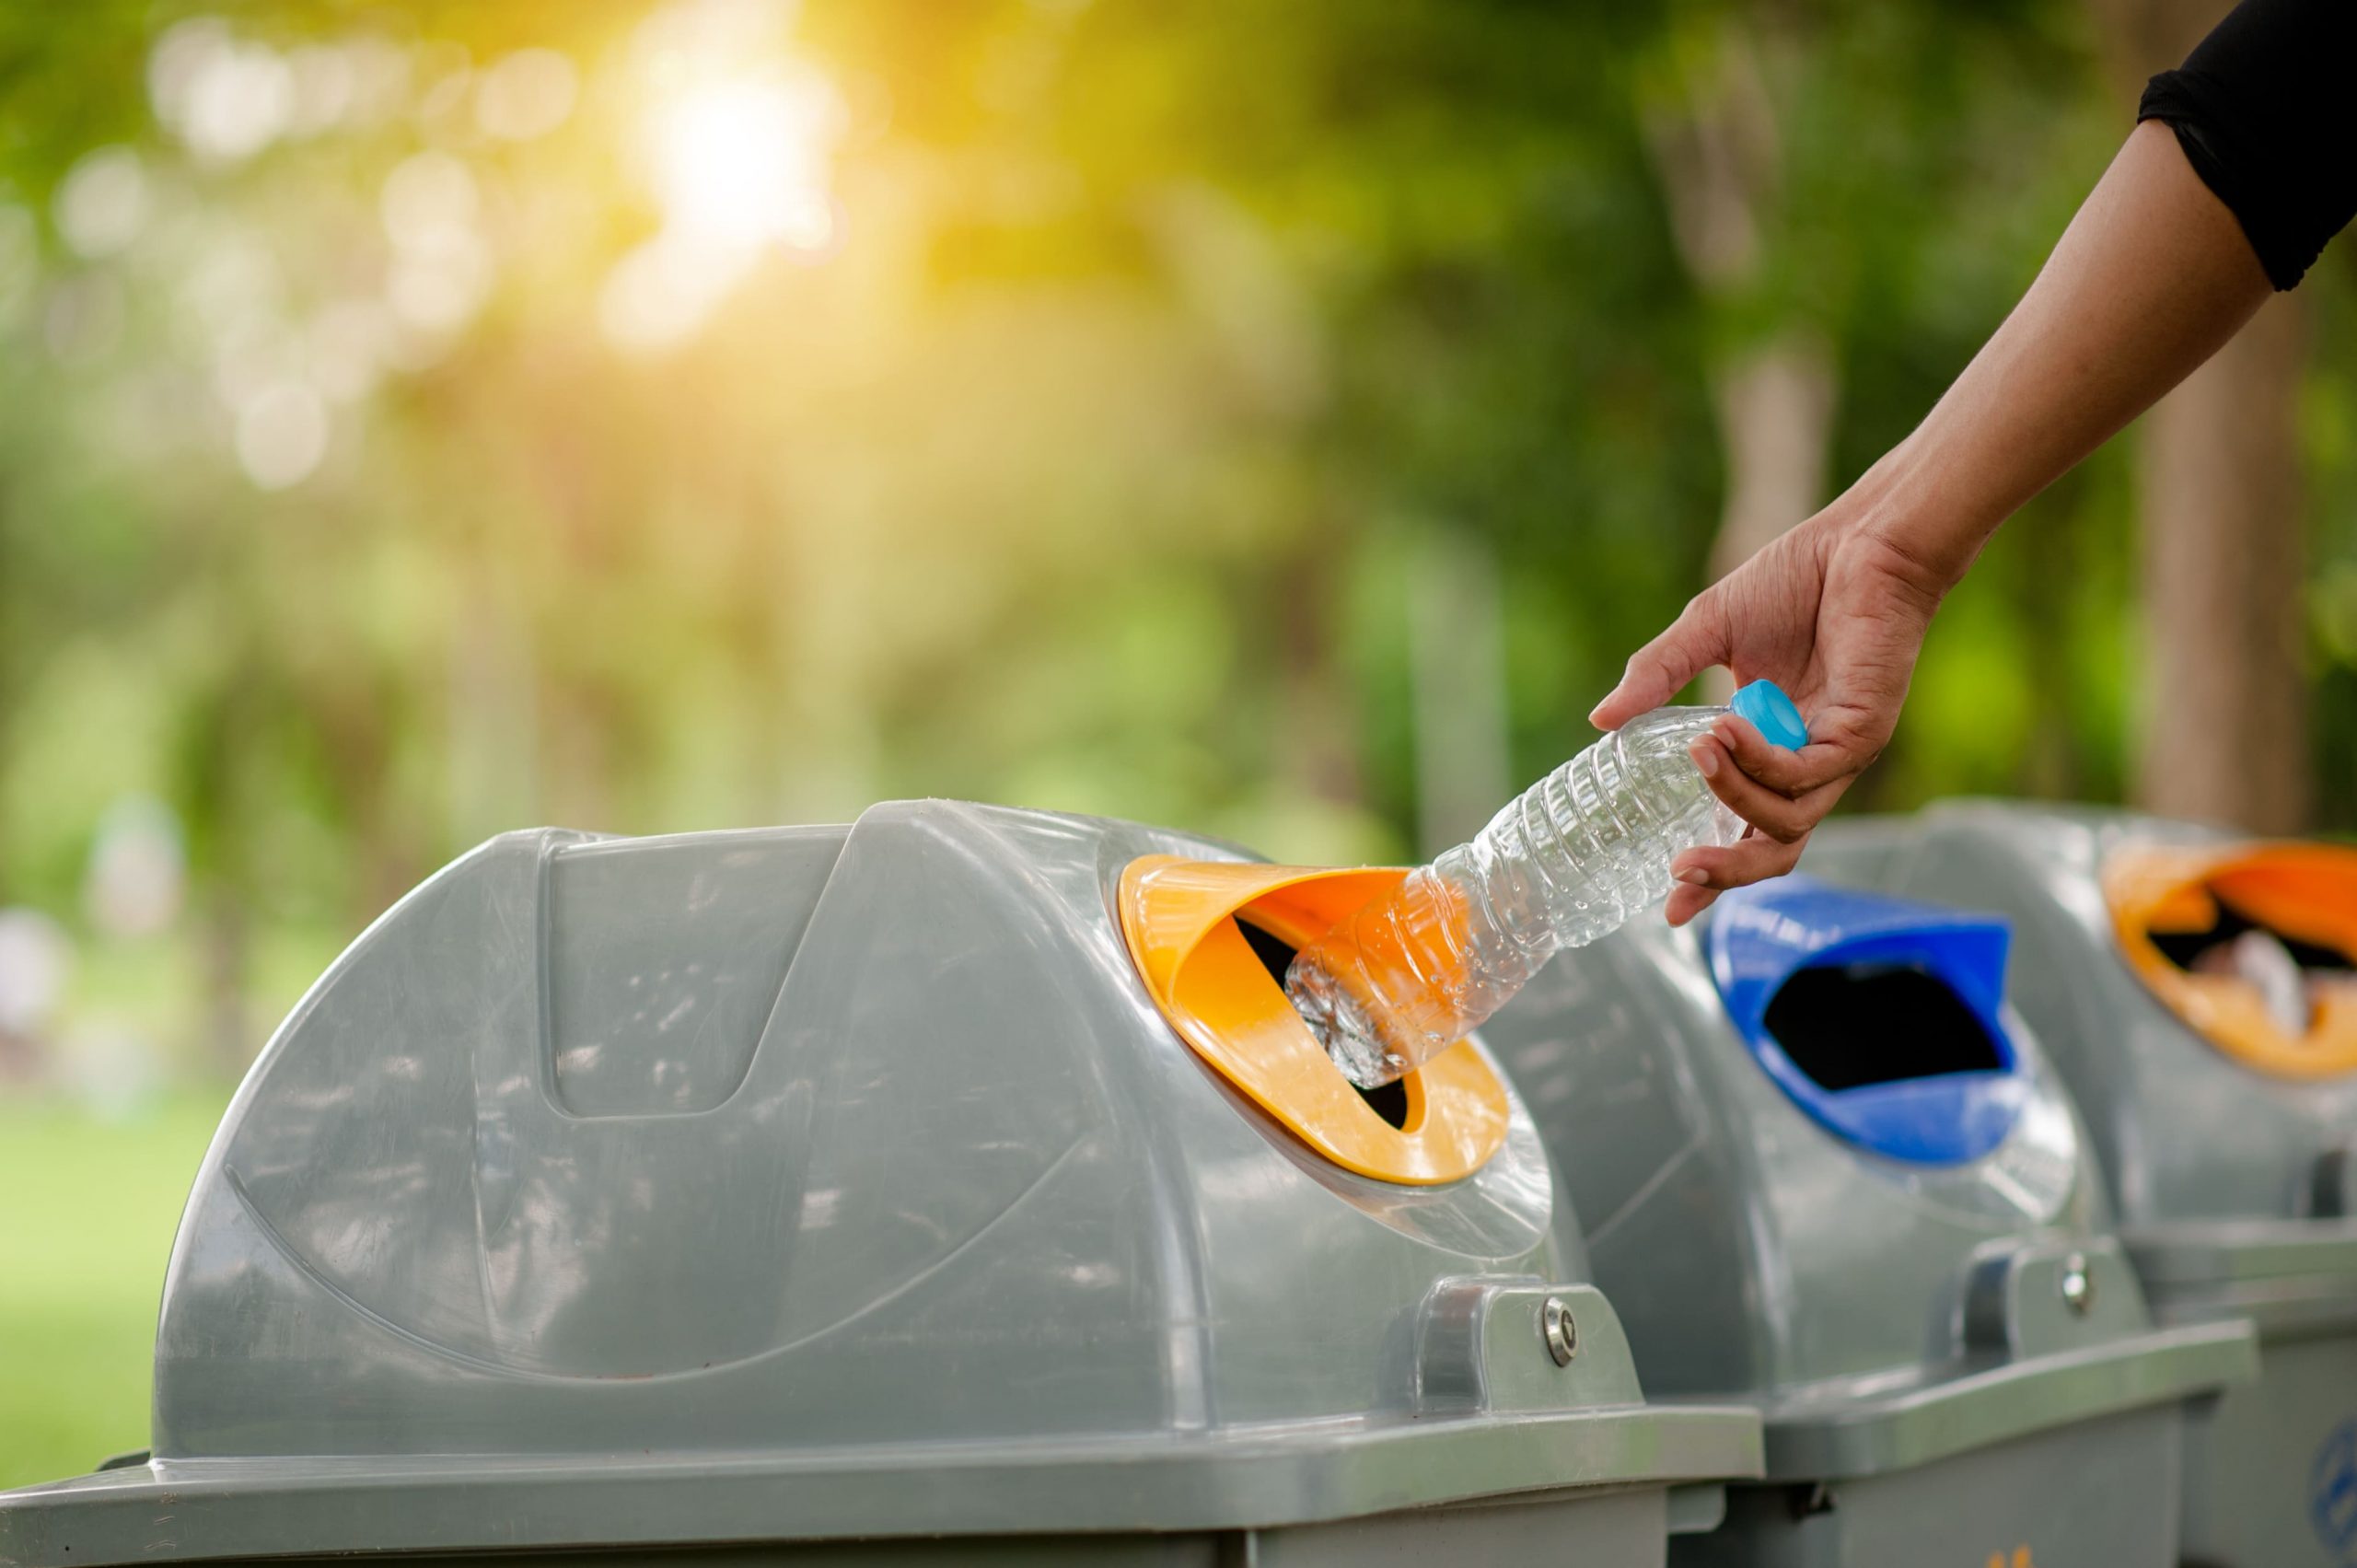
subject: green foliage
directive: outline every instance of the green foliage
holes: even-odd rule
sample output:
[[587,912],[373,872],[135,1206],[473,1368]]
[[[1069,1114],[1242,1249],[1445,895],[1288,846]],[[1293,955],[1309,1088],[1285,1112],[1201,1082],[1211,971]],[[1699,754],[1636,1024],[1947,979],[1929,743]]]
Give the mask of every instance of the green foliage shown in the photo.
[[218,1094],[189,1094],[121,1121],[100,1121],[55,1103],[0,1101],[0,1346],[6,1347],[5,1370],[0,1370],[0,1491],[90,1469],[109,1455],[147,1446],[148,1374],[164,1270],[179,1214],[225,1101]]

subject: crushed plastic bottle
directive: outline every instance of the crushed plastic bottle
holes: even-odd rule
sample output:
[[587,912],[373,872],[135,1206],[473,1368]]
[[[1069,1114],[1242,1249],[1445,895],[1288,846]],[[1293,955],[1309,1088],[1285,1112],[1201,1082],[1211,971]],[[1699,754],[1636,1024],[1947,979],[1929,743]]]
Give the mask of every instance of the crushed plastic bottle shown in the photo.
[[2243,932],[2232,941],[2209,949],[2196,958],[2194,966],[2200,972],[2232,975],[2249,985],[2276,1028],[2295,1039],[2305,1035],[2313,1025],[2315,1007],[2301,965],[2282,941],[2270,931],[2257,929]]
[[1502,810],[1476,838],[1444,854],[1295,956],[1285,979],[1288,996],[1348,1078],[1364,1089],[1387,1085],[1457,1040],[1504,1005],[1557,950],[1593,942],[1667,896],[1672,857],[1690,846],[1732,844],[1745,825],[1714,796],[1689,755],[1689,746],[1730,711],[1752,724],[1771,743],[1794,750],[1807,742],[1806,726],[1787,694],[1764,679],[1739,690],[1729,707],[1659,708],[1603,737]]

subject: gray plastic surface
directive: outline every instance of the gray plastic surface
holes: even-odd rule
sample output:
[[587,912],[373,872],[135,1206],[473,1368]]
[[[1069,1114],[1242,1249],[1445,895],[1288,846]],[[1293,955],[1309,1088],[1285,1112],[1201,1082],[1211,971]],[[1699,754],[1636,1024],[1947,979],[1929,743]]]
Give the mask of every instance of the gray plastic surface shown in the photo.
[[[1766,1420],[1770,1489],[1733,1488],[1723,1530],[1678,1541],[1674,1562],[1872,1562],[1928,1560],[1960,1550],[1935,1520],[1977,1517],[2035,1546],[2036,1561],[2174,1562],[2176,1493],[2183,1400],[2255,1374],[2253,1338],[2246,1322],[2156,1326],[2116,1237],[2080,1124],[2033,1032],[2011,1011],[2006,1023],[2035,1090],[2008,1141],[1972,1165],[1935,1171],[1868,1154],[1816,1123],[1773,1084],[1728,1023],[1693,931],[1673,932],[1655,917],[1557,960],[1484,1030],[1529,1106],[1585,1224],[1594,1277],[1621,1311],[1649,1394],[1751,1401]],[[2086,1473],[2113,1476],[2134,1502],[2074,1518],[2047,1467],[2061,1453]],[[2075,1262],[2094,1286],[2074,1310],[2061,1283]],[[1854,1501],[1830,1512],[1800,1504],[1826,1487]],[[2136,1517],[2109,1536],[2087,1520]],[[1905,1019],[1892,1019],[1893,1049],[1903,1049]],[[1901,1527],[1937,1498],[1911,1537]],[[1995,1540],[1957,1562],[1985,1562]]]
[[1828,879],[2006,914],[2017,928],[2010,985],[2014,1005],[2031,1020],[2086,1118],[2125,1234],[2196,1220],[2291,1220],[2313,1217],[2319,1164],[2357,1141],[2357,1078],[2301,1082],[2262,1074],[2212,1046],[2148,991],[2119,954],[2097,875],[2105,856],[2130,842],[2210,844],[2232,842],[2217,831],[2123,813],[1958,801],[1933,807],[1916,819],[1834,821],[1810,844],[1808,870]]
[[[753,1547],[696,1546],[673,1551],[537,1550],[519,1559],[536,1568],[619,1568],[658,1560],[690,1568],[1529,1568],[1532,1563],[1573,1563],[1619,1568],[1663,1563],[1665,1533],[1676,1533],[1658,1487],[1582,1491],[1382,1514],[1285,1527],[1159,1533],[1131,1530],[1080,1534],[773,1542]],[[398,1551],[372,1553],[359,1561],[434,1568],[512,1568],[519,1555],[477,1551],[424,1554]],[[354,1559],[270,1556],[218,1559],[280,1568],[334,1563],[348,1568]]]
[[2017,926],[2011,989],[2086,1116],[2131,1256],[2158,1318],[2176,1325],[2252,1319],[2263,1337],[2260,1380],[2196,1408],[2189,1426],[2184,1549],[2188,1559],[2227,1568],[2341,1568],[2357,1558],[2357,1504],[2331,1505],[2333,1488],[2357,1489],[2357,1219],[2349,1218],[2347,1152],[2357,1143],[2357,1077],[2306,1083],[2265,1075],[2214,1048],[2149,992],[2119,955],[2098,877],[2104,857],[2128,843],[2217,844],[2232,841],[2212,830],[2112,811],[1956,801],[1909,819],[1837,822],[1819,831],[1807,854],[1809,870],[1829,879],[2006,913]]
[[1972,1449],[1924,1466],[1827,1484],[1734,1488],[1725,1527],[1715,1534],[1678,1539],[1671,1544],[1670,1568],[1881,1568],[1936,1564],[1966,1568],[2063,1565],[2174,1565],[2180,1562],[2176,1517],[2154,1501],[2171,1494],[2181,1469],[2182,1423],[2175,1407],[2150,1407],[2038,1433],[2007,1445]]
[[[1645,1406],[1616,1314],[1582,1278],[1583,1250],[1527,1110],[1480,1173],[1445,1188],[1398,1187],[1349,1175],[1306,1150],[1205,1068],[1163,1022],[1133,973],[1111,909],[1121,867],[1150,852],[1235,859],[1221,845],[1128,825],[944,802],[878,806],[853,826],[614,841],[549,830],[498,838],[429,880],[357,940],[283,1025],[242,1086],[198,1177],[173,1253],[158,1331],[152,1461],[0,1497],[0,1561],[80,1563],[281,1554],[1165,1531],[1262,1531],[1532,1491],[1650,1497],[1596,1512],[1600,1541],[1649,1518],[1653,1551],[1600,1561],[1658,1562],[1668,1484],[1759,1473],[1759,1425],[1747,1410]],[[1559,1368],[1538,1330],[1550,1294],[1573,1307],[1581,1350]]]

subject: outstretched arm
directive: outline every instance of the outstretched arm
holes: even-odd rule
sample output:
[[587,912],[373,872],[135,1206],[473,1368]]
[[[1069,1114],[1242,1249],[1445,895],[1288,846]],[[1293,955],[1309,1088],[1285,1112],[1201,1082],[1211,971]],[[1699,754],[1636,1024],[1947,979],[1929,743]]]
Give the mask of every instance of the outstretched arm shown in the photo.
[[1689,603],[1673,625],[1633,656],[1620,683],[1593,712],[1592,722],[1609,729],[1666,701],[1703,669],[1724,664],[1740,682],[1772,678],[1792,694],[1810,723],[1811,744],[1797,753],[1777,751],[1733,720],[1693,749],[1715,793],[1756,830],[1732,847],[1691,850],[1677,859],[1669,920],[1683,924],[1723,890],[1790,871],[1812,830],[1890,738],[1931,616],[2003,519],[2163,395],[2220,347],[2268,297],[2270,279],[2234,214],[2195,171],[2168,125],[2151,120],[2137,128],[2073,221],[2028,293],[1916,431],[1823,511],[1797,526]]

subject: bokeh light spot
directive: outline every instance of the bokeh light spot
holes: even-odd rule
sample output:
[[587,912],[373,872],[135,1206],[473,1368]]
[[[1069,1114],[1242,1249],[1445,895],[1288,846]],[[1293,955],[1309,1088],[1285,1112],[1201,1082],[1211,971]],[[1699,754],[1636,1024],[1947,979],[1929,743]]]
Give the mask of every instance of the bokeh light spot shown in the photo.
[[293,88],[288,122],[289,134],[297,136],[315,136],[337,128],[353,110],[358,87],[358,72],[353,56],[341,47],[313,44],[291,50],[286,57]]
[[310,378],[330,400],[351,403],[366,397],[377,386],[390,354],[393,327],[386,307],[372,300],[343,300],[326,306],[311,322],[307,337],[307,363]]
[[739,249],[701,246],[665,233],[632,250],[610,271],[599,298],[599,321],[610,340],[627,349],[644,352],[673,347],[693,335],[749,264],[752,253]]
[[638,66],[647,97],[639,135],[640,169],[662,215],[661,231],[614,264],[599,298],[599,319],[610,340],[627,349],[647,351],[679,343],[694,334],[768,252],[817,261],[841,245],[844,220],[831,188],[834,157],[850,122],[845,100],[828,75],[778,52],[787,11],[774,5],[697,0],[656,14],[637,36]]
[[317,390],[303,383],[279,383],[252,397],[238,410],[236,432],[237,453],[243,470],[258,487],[274,492],[300,482],[316,470],[326,453],[330,422],[325,403]]
[[658,194],[669,222],[699,239],[751,246],[784,238],[795,212],[824,189],[827,154],[840,127],[839,101],[814,73],[706,84],[691,89],[658,112],[654,132]]
[[511,141],[528,141],[553,131],[569,116],[578,94],[577,75],[571,61],[560,52],[534,47],[506,54],[484,73],[476,89],[475,114],[478,126],[490,136]]
[[151,206],[148,181],[137,155],[126,146],[108,146],[94,151],[78,159],[61,184],[53,205],[59,231],[70,248],[83,257],[97,258],[119,253],[136,238],[146,220]]
[[220,18],[197,17],[175,26],[159,40],[149,59],[149,96],[159,120],[203,162],[236,163],[257,154],[288,130],[296,109],[296,77],[286,60],[265,44],[239,41]]
[[465,163],[446,152],[424,152],[403,160],[387,176],[378,206],[386,232],[397,246],[428,246],[446,241],[452,231],[470,231],[479,208],[479,196],[474,177]]

